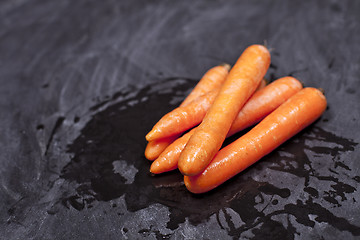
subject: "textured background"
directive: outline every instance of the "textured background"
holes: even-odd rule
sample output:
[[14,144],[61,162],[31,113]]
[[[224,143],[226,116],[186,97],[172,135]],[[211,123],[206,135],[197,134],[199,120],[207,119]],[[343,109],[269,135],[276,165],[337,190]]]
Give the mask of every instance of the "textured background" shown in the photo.
[[[360,163],[359,158],[360,102],[360,1],[139,1],[91,0],[87,1],[3,0],[0,4],[0,189],[0,239],[212,239],[360,239]],[[209,193],[198,196],[186,192],[179,172],[153,177],[148,173],[149,163],[143,156],[145,144],[144,136],[159,117],[177,105],[191,89],[207,69],[221,62],[234,63],[247,45],[265,42],[272,48],[272,64],[266,77],[271,80],[287,75],[297,77],[306,85],[325,89],[329,107],[319,120],[268,156],[219,188]]]

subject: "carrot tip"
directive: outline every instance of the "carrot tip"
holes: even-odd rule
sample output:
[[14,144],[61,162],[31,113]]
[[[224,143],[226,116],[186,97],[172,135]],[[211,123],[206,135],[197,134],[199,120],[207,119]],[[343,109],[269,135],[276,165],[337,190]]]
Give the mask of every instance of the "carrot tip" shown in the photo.
[[152,175],[158,174],[159,172],[159,162],[155,161],[151,164],[151,165],[149,170]]
[[151,141],[155,139],[153,139],[154,137],[154,132],[155,134],[154,130],[153,130],[149,132],[145,137],[146,140],[150,142]]
[[230,71],[231,67],[231,65],[227,63],[222,63],[220,64],[219,65],[219,66],[223,66],[227,71]]
[[144,154],[146,159],[150,161],[153,161],[157,158],[156,157],[150,154],[146,153]]

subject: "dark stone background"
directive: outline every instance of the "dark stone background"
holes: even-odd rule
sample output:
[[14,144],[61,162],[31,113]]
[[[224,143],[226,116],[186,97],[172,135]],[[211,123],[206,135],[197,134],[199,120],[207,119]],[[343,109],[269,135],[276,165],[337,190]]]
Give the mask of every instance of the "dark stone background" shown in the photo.
[[[360,80],[360,1],[139,1],[91,0],[87,1],[3,0],[0,4],[0,207],[0,239],[237,239],[360,239],[360,194],[358,190],[360,183],[360,123]],[[287,75],[296,76],[306,85],[325,89],[329,107],[320,119],[264,159],[214,191],[197,196],[186,191],[179,173],[175,172],[155,177],[148,173],[150,164],[143,156],[145,144],[144,136],[159,117],[177,105],[191,89],[207,69],[221,62],[234,63],[247,45],[265,42],[272,48],[272,64],[266,77],[271,80]]]

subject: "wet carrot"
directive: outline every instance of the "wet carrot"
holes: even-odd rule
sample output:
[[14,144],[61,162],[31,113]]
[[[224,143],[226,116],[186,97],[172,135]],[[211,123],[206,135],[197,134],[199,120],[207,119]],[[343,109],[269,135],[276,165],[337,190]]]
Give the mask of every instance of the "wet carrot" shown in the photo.
[[170,137],[169,137],[158,139],[148,142],[148,143],[145,149],[145,156],[148,160],[152,161],[158,158],[163,151],[181,135],[178,134]]
[[[241,110],[234,121],[226,137],[228,137],[258,122],[265,117],[292,96],[302,89],[301,83],[296,79],[292,77],[283,77],[271,83],[264,88],[254,93]],[[177,168],[178,160],[181,153],[193,133],[195,129],[193,129],[176,140],[166,148],[152,164],[150,170],[153,173],[157,174],[173,170]]]
[[230,72],[214,102],[208,111],[202,122],[191,137],[179,158],[178,167],[182,174],[190,176],[195,175],[203,171],[220,148],[235,118],[242,107],[255,90],[264,76],[270,64],[270,54],[267,48],[261,45],[252,45],[245,50],[240,57]]
[[185,176],[184,181],[186,188],[193,193],[201,193],[206,192],[218,186],[245,169],[259,160],[263,157],[271,152],[283,143],[320,117],[326,108],[326,99],[320,90],[313,88],[305,88],[289,99],[269,115],[250,131],[229,145],[218,152],[212,161],[203,172],[196,176]]
[[184,107],[197,98],[202,95],[214,90],[219,89],[225,80],[231,67],[230,66],[230,65],[225,63],[218,66],[216,66],[208,70],[200,80],[194,88],[181,104],[180,107]]

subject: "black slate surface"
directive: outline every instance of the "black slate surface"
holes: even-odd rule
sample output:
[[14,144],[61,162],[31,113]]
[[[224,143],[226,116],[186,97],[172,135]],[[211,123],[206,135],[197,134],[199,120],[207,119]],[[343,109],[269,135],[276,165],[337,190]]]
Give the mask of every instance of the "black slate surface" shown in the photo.
[[[0,174],[0,239],[259,239],[360,239],[359,187],[360,183],[360,123],[360,80],[360,1],[114,1],[84,1],[5,0],[0,2]],[[271,80],[287,75],[297,77],[306,85],[325,89],[329,107],[320,119],[268,156],[219,188],[204,195],[193,195],[186,191],[178,172],[152,177],[148,172],[150,164],[143,156],[145,144],[144,136],[162,115],[179,104],[208,68],[222,62],[234,63],[247,45],[265,42],[272,48],[272,64],[266,77]]]

